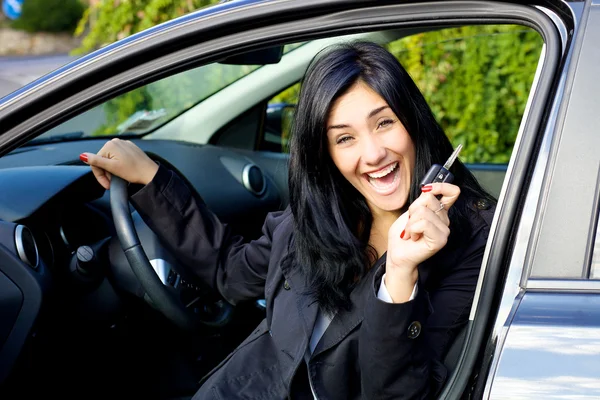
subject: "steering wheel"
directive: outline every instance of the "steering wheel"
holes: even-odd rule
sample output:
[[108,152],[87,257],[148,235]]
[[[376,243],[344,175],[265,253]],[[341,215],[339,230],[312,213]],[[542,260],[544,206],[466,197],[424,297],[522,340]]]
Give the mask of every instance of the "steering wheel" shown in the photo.
[[144,290],[151,305],[159,311],[177,326],[185,330],[194,330],[202,325],[214,327],[223,326],[230,318],[233,308],[229,303],[222,300],[216,318],[209,320],[204,319],[186,307],[173,290],[161,282],[142,247],[130,212],[127,187],[128,183],[120,177],[113,175],[111,179],[110,194],[110,204],[117,236],[129,264]]

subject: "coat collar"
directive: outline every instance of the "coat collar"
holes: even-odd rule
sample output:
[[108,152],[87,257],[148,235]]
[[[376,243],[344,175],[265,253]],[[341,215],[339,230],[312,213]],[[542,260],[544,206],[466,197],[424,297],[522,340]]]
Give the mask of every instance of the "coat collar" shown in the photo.
[[368,290],[375,290],[373,283],[374,276],[380,278],[383,273],[382,267],[385,263],[385,253],[373,266],[352,290],[350,296],[352,307],[350,310],[339,310],[333,318],[330,324],[319,341],[312,354],[311,358],[315,357],[321,353],[335,346],[347,336],[363,321],[365,305],[368,295]]
[[[353,289],[350,295],[352,306],[351,310],[339,310],[333,318],[316,347],[312,355],[314,357],[338,344],[360,324],[364,317],[364,306],[368,295],[367,290],[374,290],[373,281],[376,271],[381,270],[385,260],[385,253],[358,283]],[[305,333],[309,342],[315,325],[319,309],[318,303],[308,295],[304,294],[306,282],[305,277],[300,268],[293,268],[289,266],[293,263],[285,263],[282,267],[283,275],[297,296],[297,307],[300,321],[302,322]],[[381,271],[377,274],[379,278],[384,273]]]

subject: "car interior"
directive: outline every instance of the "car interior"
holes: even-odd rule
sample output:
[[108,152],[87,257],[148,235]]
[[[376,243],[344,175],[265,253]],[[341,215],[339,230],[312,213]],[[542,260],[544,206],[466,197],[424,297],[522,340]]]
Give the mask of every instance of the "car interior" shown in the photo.
[[[0,249],[8,261],[0,269],[0,399],[53,395],[63,398],[100,397],[177,399],[193,395],[201,378],[230,353],[264,318],[264,298],[232,306],[202,283],[167,249],[127,202],[127,195],[139,190],[139,185],[124,185],[118,190],[105,191],[96,181],[89,167],[78,160],[81,152],[96,152],[113,136],[133,141],[156,161],[175,171],[230,229],[248,241],[258,237],[266,214],[288,207],[287,148],[297,92],[308,62],[326,45],[351,40],[372,40],[393,49],[406,67],[415,53],[414,40],[430,32],[456,29],[456,27],[430,27],[377,30],[308,39],[242,53],[131,88],[53,126],[19,148],[0,158]],[[500,195],[509,160],[494,156],[494,146],[453,132],[453,125],[444,126],[454,146],[461,144],[467,151],[460,157],[496,199]],[[522,26],[492,34],[482,29],[466,38],[448,33],[447,40],[426,44],[440,48],[441,55],[473,46],[477,42],[523,34],[534,29]],[[136,232],[154,277],[162,300],[154,297],[123,251],[124,242],[132,237]],[[443,99],[427,95],[435,92],[422,87],[438,118],[449,121]],[[462,335],[448,353],[446,364],[452,371],[462,347]],[[526,96],[531,87],[537,59],[530,75],[515,84]],[[514,142],[524,109],[516,105],[518,117],[511,134]],[[481,62],[481,70],[496,68],[494,64]],[[485,162],[481,147],[492,154]],[[427,79],[416,77],[417,84],[427,85]],[[114,221],[118,219],[127,219],[126,228]]]

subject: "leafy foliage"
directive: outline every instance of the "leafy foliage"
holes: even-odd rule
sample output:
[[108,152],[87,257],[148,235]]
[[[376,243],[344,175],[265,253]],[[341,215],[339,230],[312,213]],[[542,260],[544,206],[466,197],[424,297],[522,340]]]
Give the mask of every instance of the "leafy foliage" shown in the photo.
[[74,51],[75,54],[82,54],[96,49],[158,24],[183,15],[195,10],[218,2],[218,0],[99,0],[86,10],[75,31],[75,35],[85,35],[79,48]]
[[[455,147],[462,143],[461,160],[470,163],[507,163],[512,152],[543,44],[542,37],[533,30],[522,26],[508,25],[482,25],[445,29],[410,36],[388,44],[387,49],[395,55],[414,80],[426,98],[436,117]],[[297,84],[276,95],[270,102],[295,104],[301,84]]]
[[78,0],[28,0],[23,2],[21,13],[20,17],[12,23],[13,28],[30,32],[73,32],[84,12],[84,5]]
[[[543,40],[538,33],[527,27],[511,25],[475,25],[439,30],[410,36],[389,44],[387,48],[399,59],[420,88],[437,118],[454,145],[462,144],[461,160],[467,162],[506,163],[510,157],[519,128],[543,44]],[[75,33],[81,36],[89,26],[89,30],[77,52],[81,53],[90,51],[147,28],[219,1],[216,0],[99,0],[86,11]],[[192,86],[185,76],[168,78],[163,85],[159,82],[132,91],[110,101],[104,106],[108,121],[93,134],[115,134],[118,126],[136,111],[163,108],[181,111],[200,101],[200,97],[190,97],[190,88],[211,87],[210,79],[222,81],[222,71],[206,70],[202,78],[203,87],[197,82]],[[295,104],[300,85],[294,85],[274,97],[271,101]],[[166,91],[159,94],[158,88],[161,84]]]
[[461,159],[466,162],[507,163],[513,148],[536,69],[543,43],[539,34],[533,30],[522,26],[506,25],[482,25],[446,29],[411,36],[389,44],[388,48],[400,61],[418,85],[433,110],[436,117],[455,146],[462,143]]

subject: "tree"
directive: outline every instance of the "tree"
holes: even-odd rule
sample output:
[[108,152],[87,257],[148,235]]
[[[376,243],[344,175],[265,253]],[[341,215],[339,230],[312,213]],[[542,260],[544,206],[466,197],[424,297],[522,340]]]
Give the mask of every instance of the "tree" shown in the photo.
[[[505,163],[509,160],[520,124],[543,44],[541,36],[531,28],[514,25],[474,25],[434,31],[413,35],[391,43],[386,46],[400,61],[420,88],[439,122],[454,145],[463,144],[461,159],[466,162]],[[78,52],[88,52],[155,25],[217,2],[217,0],[97,0],[88,7],[75,33],[81,35],[89,28]],[[100,135],[116,134],[118,126],[135,112],[151,109],[183,109],[195,104],[188,91],[189,84],[184,75],[173,77],[163,84],[169,85],[171,95],[153,96],[154,87],[161,86],[161,81],[134,90],[105,103],[106,123],[94,133]],[[271,100],[295,104],[299,85],[294,85]],[[213,72],[202,75],[207,85],[222,78]]]
[[216,4],[219,0],[97,0],[90,2],[90,5],[84,13],[75,31],[75,36],[84,36],[80,47],[74,50],[73,54],[83,54],[104,46],[135,33],[209,5]]
[[524,111],[544,41],[534,29],[517,25],[471,25],[428,32],[411,36],[389,44],[388,49],[397,57],[420,88],[439,122],[454,145],[462,144],[461,160],[468,162],[505,163],[509,161]]

